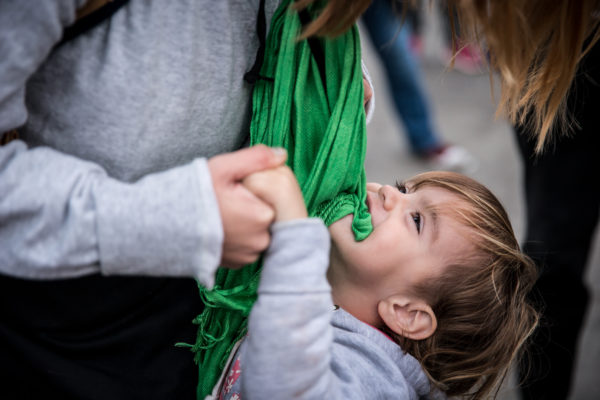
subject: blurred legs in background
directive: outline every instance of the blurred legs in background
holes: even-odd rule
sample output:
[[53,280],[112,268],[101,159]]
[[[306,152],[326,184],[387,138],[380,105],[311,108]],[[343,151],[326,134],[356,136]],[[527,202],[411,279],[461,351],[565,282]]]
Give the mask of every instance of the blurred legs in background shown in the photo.
[[410,29],[406,20],[402,25],[399,10],[395,10],[388,0],[375,0],[362,16],[362,20],[369,36],[383,64],[386,74],[390,92],[395,106],[395,111],[402,120],[411,150],[415,156],[429,163],[435,168],[471,172],[476,166],[475,159],[462,147],[445,143],[434,130],[432,117],[418,64],[410,49]]

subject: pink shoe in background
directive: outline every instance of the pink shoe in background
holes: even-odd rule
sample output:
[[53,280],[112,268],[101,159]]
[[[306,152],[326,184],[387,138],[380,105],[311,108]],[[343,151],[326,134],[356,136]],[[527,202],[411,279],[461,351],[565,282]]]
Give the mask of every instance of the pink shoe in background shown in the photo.
[[484,59],[480,50],[477,46],[471,45],[464,45],[466,46],[459,47],[457,52],[453,57],[451,49],[444,49],[442,57],[442,61],[446,66],[450,66],[453,60],[454,64],[453,68],[462,73],[468,75],[479,75],[487,72],[487,68]]

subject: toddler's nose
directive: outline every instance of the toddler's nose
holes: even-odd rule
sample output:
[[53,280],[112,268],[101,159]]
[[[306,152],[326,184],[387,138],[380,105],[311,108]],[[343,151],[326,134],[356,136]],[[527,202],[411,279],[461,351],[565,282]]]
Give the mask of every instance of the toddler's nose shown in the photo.
[[395,207],[395,206],[404,204],[406,200],[405,198],[406,194],[402,193],[396,188],[389,185],[384,185],[379,189],[379,193],[382,198],[384,209],[389,211]]

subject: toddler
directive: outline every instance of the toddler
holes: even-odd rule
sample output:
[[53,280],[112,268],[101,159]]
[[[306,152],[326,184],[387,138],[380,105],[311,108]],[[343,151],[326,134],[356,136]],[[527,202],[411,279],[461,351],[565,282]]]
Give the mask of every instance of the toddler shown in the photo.
[[536,277],[536,268],[520,250],[506,213],[496,197],[482,185],[463,175],[449,172],[425,172],[395,187],[367,184],[367,206],[372,217],[373,231],[364,241],[355,241],[351,228],[352,214],[327,227],[319,219],[309,218],[296,180],[290,168],[282,167],[252,175],[243,182],[246,187],[275,208],[276,221],[272,227],[272,242],[265,256],[257,300],[249,318],[248,335],[234,350],[212,397],[221,399],[411,399],[456,396],[477,399],[495,395],[510,366],[537,323],[538,315],[526,299]]

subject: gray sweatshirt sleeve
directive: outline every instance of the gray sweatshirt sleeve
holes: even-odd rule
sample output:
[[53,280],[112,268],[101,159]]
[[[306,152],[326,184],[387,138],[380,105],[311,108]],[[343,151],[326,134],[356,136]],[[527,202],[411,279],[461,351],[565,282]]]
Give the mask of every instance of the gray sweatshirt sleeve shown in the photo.
[[329,285],[326,278],[326,271],[329,261],[329,235],[323,223],[318,218],[274,224],[272,243],[266,255],[261,280],[258,299],[250,315],[248,336],[242,350],[242,399],[315,399],[360,398],[361,393],[345,389],[331,367],[333,340],[333,329],[330,323],[333,309]]
[[[220,260],[223,235],[218,208],[206,162],[202,159],[158,173],[150,174],[134,183],[124,183],[108,176],[104,169],[98,165],[46,147],[28,149],[24,142],[16,141],[0,148],[0,273],[26,278],[47,279],[75,277],[92,273],[195,277],[208,287],[212,286],[214,273]],[[76,10],[85,0],[42,1],[4,0],[0,4],[0,123],[0,133],[19,127],[28,118],[25,103],[25,83],[48,55],[54,44],[60,39],[64,27],[73,22]]]
[[[258,292],[258,299],[253,308],[249,320],[248,336],[242,350],[242,399],[332,398],[327,395],[334,378],[329,370],[332,329],[330,325],[330,316],[333,309],[329,285],[325,275],[329,260],[329,233],[320,219],[303,219],[274,224],[271,244],[266,254]],[[304,397],[295,397],[294,393],[305,393]]]
[[195,277],[208,287],[212,287],[214,273],[221,256],[222,231],[216,198],[210,189],[212,182],[204,159],[199,159],[189,164],[166,171],[149,175],[134,183],[124,183],[111,178],[97,165],[45,148],[27,149],[24,143],[17,141],[0,148],[0,241],[0,272],[26,278],[43,279],[73,277],[92,273]]

